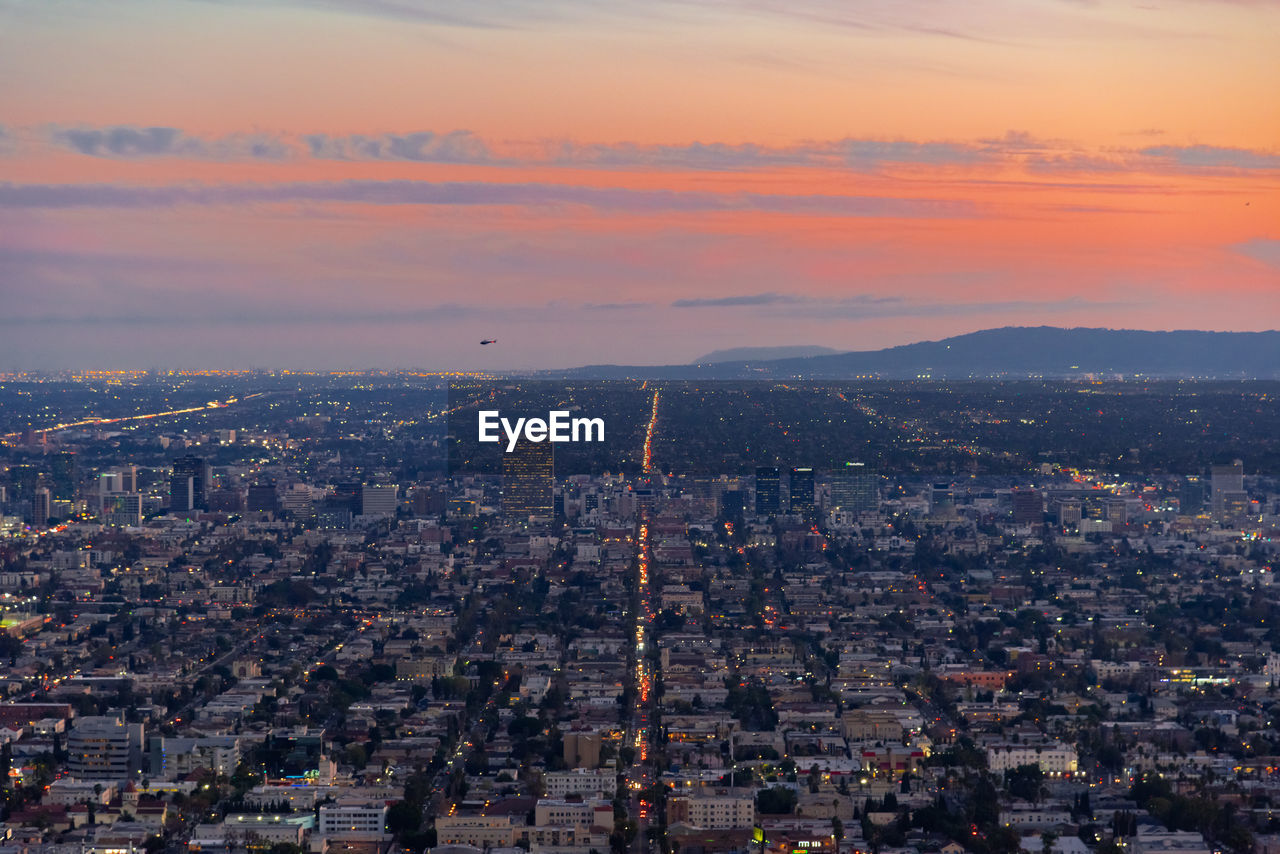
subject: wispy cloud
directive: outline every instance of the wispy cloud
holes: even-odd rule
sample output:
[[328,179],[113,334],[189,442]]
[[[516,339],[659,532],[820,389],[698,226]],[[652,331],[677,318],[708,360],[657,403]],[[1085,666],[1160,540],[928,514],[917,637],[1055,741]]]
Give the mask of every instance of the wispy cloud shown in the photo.
[[54,132],[54,139],[83,154],[94,156],[110,155],[123,156],[169,155],[176,154],[198,155],[203,153],[203,144],[198,140],[184,139],[179,129],[166,127],[135,128],[129,127],[115,127],[102,130],[92,129],[75,129]]
[[302,137],[310,156],[320,159],[360,160],[386,160],[445,163],[494,163],[496,159],[484,141],[468,131],[455,131],[441,134],[428,131],[403,134],[389,134],[378,136],[357,135],[337,136],[313,134]]
[[0,184],[0,208],[39,209],[95,208],[164,208],[188,205],[222,205],[292,203],[297,202],[382,205],[499,206],[582,206],[599,210],[634,213],[759,211],[768,213],[844,217],[921,218],[968,217],[978,215],[974,204],[964,201],[816,194],[812,195],[708,192],[606,188],[532,183],[437,182],[415,181],[347,181],[302,183],[197,185],[156,187],[114,184]]
[[694,143],[682,145],[642,145],[626,142],[610,144],[578,144],[568,140],[547,144],[545,155],[535,156],[533,160],[544,160],[554,165],[608,168],[655,168],[718,171],[750,170],[763,168],[813,165],[834,160],[830,152],[816,146],[770,147],[752,144]]
[[522,0],[491,0],[478,4],[462,4],[430,0],[199,0],[202,2],[233,6],[303,6],[310,9],[384,18],[399,21],[469,27],[491,27],[511,26],[519,22],[547,16],[536,11],[536,4]]
[[850,138],[785,146],[699,142],[680,145],[641,145],[625,143],[580,145],[570,142],[557,143],[549,149],[549,160],[558,165],[616,168],[648,167],[713,171],[738,171],[794,167],[814,167],[861,170],[877,169],[887,164],[968,164],[993,159],[996,152],[988,146],[954,142]]
[[1164,145],[1147,147],[1140,150],[1140,154],[1168,162],[1183,168],[1202,169],[1280,170],[1280,153],[1275,152],[1205,145],[1181,146]]
[[681,144],[585,143],[563,140],[516,145],[519,151],[498,152],[492,143],[467,130],[337,135],[314,133],[295,136],[254,132],[209,139],[170,126],[140,127],[120,125],[102,127],[46,128],[42,134],[59,146],[84,155],[116,158],[185,157],[196,159],[277,159],[302,156],[325,160],[485,164],[499,166],[565,166],[610,169],[654,168],[708,171],[742,171],[803,166],[871,171],[887,164],[969,164],[998,158],[1004,143],[999,140],[976,143],[863,138],[807,142],[783,146],[697,142]]
[[1037,154],[1024,159],[1024,165],[1027,171],[1033,174],[1084,173],[1102,174],[1141,172],[1143,164],[1136,162],[1134,157],[1114,154],[1106,155],[1078,152]]
[[[28,129],[23,136],[46,139],[68,150],[88,156],[128,159],[181,158],[232,161],[298,159],[479,165],[532,168],[549,166],[611,170],[683,170],[709,172],[749,172],[793,167],[875,173],[896,167],[1013,165],[1032,173],[1157,173],[1280,169],[1280,152],[1205,145],[1088,149],[1064,140],[1044,140],[1021,130],[971,141],[858,138],[806,141],[788,145],[702,141],[678,144],[584,143],[568,140],[494,143],[466,130],[336,135],[317,133],[295,135],[245,131],[221,137],[205,137],[167,126],[120,126]],[[16,138],[0,127],[0,146]]]
[[653,308],[652,303],[636,301],[630,302],[584,303],[581,308],[592,311],[631,311]]
[[1113,174],[1122,173],[1167,175],[1172,174],[1221,173],[1280,170],[1280,153],[1274,151],[1202,145],[1186,146],[1160,145],[1134,149],[1112,149],[1101,151],[1045,151],[1031,154],[1022,161],[1025,169],[1032,173],[1084,173]]
[[718,297],[681,299],[673,301],[671,305],[675,308],[708,308],[723,307],[764,306],[800,302],[806,298],[796,295],[768,292],[764,293]]
[[134,158],[155,157],[182,157],[196,159],[259,159],[278,160],[290,156],[290,145],[280,138],[265,134],[238,134],[217,138],[205,138],[189,135],[174,127],[137,127],[121,125],[101,128],[54,128],[49,132],[53,141],[81,154],[100,157]]
[[836,143],[836,148],[841,153],[846,164],[856,167],[874,166],[885,163],[941,164],[969,164],[993,159],[1000,151],[999,146],[948,142],[920,142],[897,140],[846,139]]
[[1052,313],[1120,306],[1124,303],[1091,301],[1075,298],[1060,300],[1008,300],[961,302],[910,300],[902,297],[871,294],[856,294],[840,297],[827,297],[788,293],[764,292],[755,294],[679,299],[670,304],[676,308],[750,308],[767,307],[773,312],[794,316],[798,315],[820,319],[852,319],[882,317],[926,317],[1031,311]]

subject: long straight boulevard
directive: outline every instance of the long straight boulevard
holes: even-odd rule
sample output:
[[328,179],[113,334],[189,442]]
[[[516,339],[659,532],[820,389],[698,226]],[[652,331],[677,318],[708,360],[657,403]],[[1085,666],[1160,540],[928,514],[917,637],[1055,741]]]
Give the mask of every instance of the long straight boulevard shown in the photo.
[[652,626],[655,612],[650,575],[652,554],[647,513],[639,523],[636,544],[636,602],[634,628],[634,704],[630,728],[630,744],[634,750],[635,760],[626,778],[631,795],[631,811],[637,827],[636,844],[641,851],[648,842],[647,830],[657,817],[654,813],[657,806],[652,797],[657,776],[655,763],[658,735],[653,725],[657,703],[656,691],[658,658],[650,655],[653,649]]

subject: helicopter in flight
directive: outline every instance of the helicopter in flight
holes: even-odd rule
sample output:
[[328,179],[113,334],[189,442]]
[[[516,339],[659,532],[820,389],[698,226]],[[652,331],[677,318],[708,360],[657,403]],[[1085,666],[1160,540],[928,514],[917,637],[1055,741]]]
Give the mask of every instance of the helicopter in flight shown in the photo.
[[484,339],[480,343],[482,346],[498,342],[497,339]]

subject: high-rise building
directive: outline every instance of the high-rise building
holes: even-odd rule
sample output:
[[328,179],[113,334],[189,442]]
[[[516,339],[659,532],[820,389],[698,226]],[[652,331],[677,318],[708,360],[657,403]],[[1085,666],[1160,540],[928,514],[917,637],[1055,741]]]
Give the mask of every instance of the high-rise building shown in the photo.
[[501,503],[503,514],[518,518],[526,518],[530,516],[552,516],[554,509],[554,446],[549,442],[532,442],[521,439],[513,450],[502,457],[502,488]]
[[207,494],[207,501],[208,509],[215,512],[238,513],[243,512],[245,508],[245,498],[244,491],[239,488],[226,488],[228,489],[210,490]]
[[78,717],[68,737],[68,770],[73,777],[83,780],[126,780],[141,774],[142,724],[127,724],[119,717],[103,716]]
[[930,515],[939,519],[956,519],[955,501],[953,484],[945,482],[931,484],[930,493]]
[[446,503],[446,514],[449,519],[470,519],[475,518],[478,514],[478,503],[473,499],[462,497],[450,497]]
[[1122,498],[1111,498],[1104,501],[1104,506],[1107,520],[1112,522],[1114,528],[1118,529],[1128,525],[1128,506],[1126,501]]
[[684,477],[682,481],[680,495],[703,514],[710,516],[717,516],[720,512],[722,490],[727,481],[720,479],[715,479],[704,477]]
[[299,483],[294,485],[284,493],[281,502],[281,507],[295,518],[301,519],[313,516],[313,499],[311,486]]
[[97,482],[97,492],[99,496],[105,496],[124,491],[122,487],[121,478],[119,472],[105,472],[98,475]]
[[256,484],[249,486],[247,494],[247,511],[252,512],[276,512],[279,507],[275,483],[266,483],[264,484]]
[[175,475],[170,477],[170,511],[176,513],[184,513],[194,509],[197,502],[195,484],[197,479],[187,476]]
[[321,529],[328,529],[341,530],[350,528],[353,516],[349,503],[341,497],[331,496],[325,498],[315,510],[315,518],[317,527]]
[[362,484],[358,481],[344,481],[336,483],[332,491],[330,504],[335,505],[339,503],[345,504],[352,514],[357,516],[361,511]]
[[1012,494],[1013,516],[1015,524],[1030,524],[1037,525],[1044,523],[1044,504],[1042,496],[1038,490],[1028,489],[1015,489]]
[[117,493],[105,499],[103,505],[102,519],[105,525],[120,526],[135,526],[140,524],[142,520],[142,496],[136,493]]
[[1223,494],[1221,505],[1221,516],[1228,519],[1249,514],[1251,509],[1251,500],[1247,492],[1243,491],[1231,492]]
[[1244,489],[1242,460],[1235,460],[1229,465],[1212,466],[1211,471],[1211,505],[1214,516],[1219,517],[1238,515],[1247,509],[1249,502],[1248,496]]
[[13,486],[13,490],[9,500],[16,501],[31,500],[39,483],[39,472],[36,467],[29,465],[17,465],[9,469],[10,478]]
[[1179,509],[1181,514],[1188,515],[1199,514],[1205,507],[1205,485],[1202,477],[1197,475],[1191,475],[1184,478],[1179,490]]
[[848,462],[832,472],[831,495],[831,508],[835,510],[858,512],[874,511],[879,507],[878,477],[875,471],[862,462]]
[[32,501],[32,523],[39,526],[46,525],[53,514],[52,507],[52,493],[47,487],[38,487],[35,491]]
[[775,515],[781,511],[781,480],[779,467],[773,466],[764,466],[756,468],[755,487],[755,512],[757,516],[764,516]]
[[75,499],[77,479],[76,453],[65,451],[54,455],[51,460],[51,483],[53,497],[58,500],[70,501]]
[[1071,498],[1059,499],[1056,505],[1056,513],[1058,525],[1063,527],[1070,526],[1077,526],[1083,517],[1082,503],[1079,499]]
[[1241,460],[1235,460],[1229,465],[1216,465],[1211,467],[1211,486],[1214,496],[1224,492],[1243,491],[1243,465]]
[[208,462],[204,459],[193,455],[188,455],[174,460],[170,485],[170,509],[179,512],[203,509],[207,509],[207,492],[209,487],[210,475]]
[[398,485],[363,485],[361,492],[361,514],[367,516],[384,516],[395,517],[398,506]]
[[657,497],[655,490],[651,487],[636,487],[630,494],[637,508],[652,509],[655,505]]
[[789,495],[789,509],[791,513],[808,514],[812,513],[815,507],[815,478],[813,469],[806,467],[793,467],[790,472]]
[[411,494],[411,505],[413,515],[420,517],[444,514],[446,498],[444,493],[422,486],[414,489]]
[[127,493],[134,493],[138,492],[137,465],[126,465],[118,468],[118,472],[120,476],[120,490]]

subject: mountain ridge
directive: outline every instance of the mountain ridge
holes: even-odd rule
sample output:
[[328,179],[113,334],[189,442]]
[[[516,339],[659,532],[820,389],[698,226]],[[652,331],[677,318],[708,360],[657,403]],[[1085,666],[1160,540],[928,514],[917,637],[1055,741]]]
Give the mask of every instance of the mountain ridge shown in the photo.
[[1009,327],[987,329],[932,341],[923,341],[881,349],[776,359],[646,366],[593,365],[547,374],[583,378],[720,379],[916,379],[1043,378],[1129,377],[1229,379],[1280,379],[1280,330],[1253,332],[1222,332],[1198,330],[1155,331],[1088,327]]

